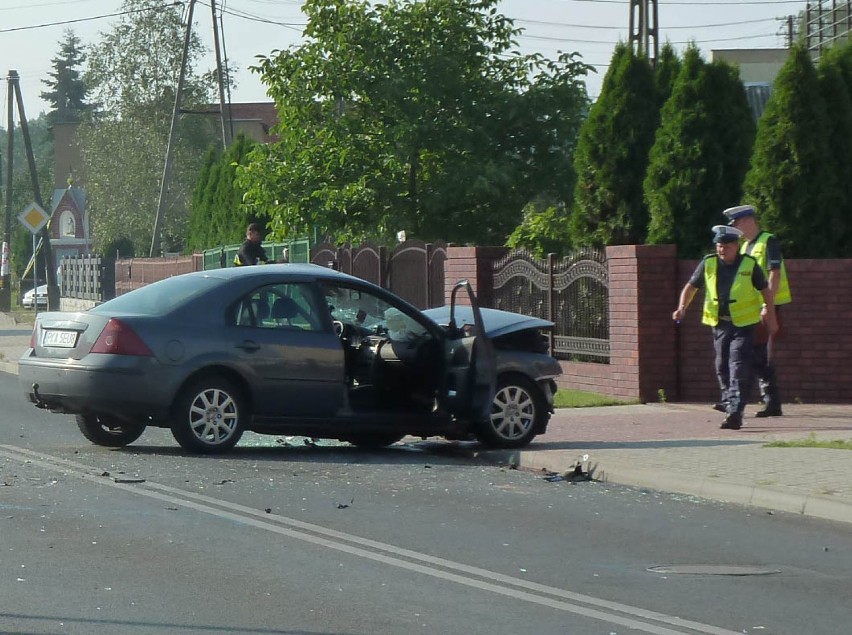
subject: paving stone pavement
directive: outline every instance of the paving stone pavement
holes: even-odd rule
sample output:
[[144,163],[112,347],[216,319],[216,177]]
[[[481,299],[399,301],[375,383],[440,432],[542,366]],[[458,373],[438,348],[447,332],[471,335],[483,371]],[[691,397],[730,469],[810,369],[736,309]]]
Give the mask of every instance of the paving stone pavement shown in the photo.
[[559,475],[569,474],[577,468],[597,480],[685,494],[852,523],[852,452],[838,449],[766,447],[771,442],[813,438],[823,440],[852,440],[852,405],[818,404],[786,404],[783,417],[757,419],[752,416],[759,406],[747,407],[744,428],[738,431],[718,429],[723,417],[707,404],[674,403],[557,410],[546,433],[527,448],[514,451],[487,451],[480,453],[489,460]]
[[[852,440],[852,404],[784,404],[784,416],[760,419],[752,417],[758,406],[747,407],[744,427],[738,431],[718,429],[723,416],[705,404],[670,403],[571,409],[560,409],[553,415],[548,431],[523,450],[473,450],[488,461],[560,476],[578,469],[595,480],[679,493],[845,522],[852,522],[852,450],[765,447],[768,442],[810,438]],[[17,360],[28,346],[31,326],[17,323],[9,316],[0,312],[0,372],[17,373]]]

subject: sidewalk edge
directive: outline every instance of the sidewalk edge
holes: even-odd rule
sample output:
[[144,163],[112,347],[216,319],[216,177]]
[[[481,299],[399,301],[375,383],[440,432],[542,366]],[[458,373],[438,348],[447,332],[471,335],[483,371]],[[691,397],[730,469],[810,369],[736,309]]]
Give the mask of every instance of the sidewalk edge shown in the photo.
[[[774,488],[732,482],[716,477],[695,476],[681,472],[664,472],[619,466],[606,458],[592,463],[589,467],[590,476],[596,481],[695,496],[721,502],[732,503],[785,512],[839,522],[852,523],[852,504],[823,496],[794,493]],[[564,457],[549,456],[539,451],[480,451],[479,456],[489,462],[511,466],[530,471],[544,471],[561,474],[571,471],[577,464]]]

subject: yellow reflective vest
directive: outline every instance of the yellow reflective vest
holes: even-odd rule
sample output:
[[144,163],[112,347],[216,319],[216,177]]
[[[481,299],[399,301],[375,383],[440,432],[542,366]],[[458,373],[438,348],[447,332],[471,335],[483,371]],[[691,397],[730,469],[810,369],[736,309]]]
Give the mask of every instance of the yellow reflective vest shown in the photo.
[[[756,259],[763,270],[768,280],[770,272],[768,267],[767,256],[767,242],[773,235],[768,232],[763,232],[755,239],[750,255]],[[785,264],[782,259],[780,271],[780,282],[776,293],[774,302],[776,306],[786,304],[791,302],[792,298],[787,276]],[[746,255],[749,243],[743,242],[739,252]]]
[[[754,288],[752,281],[752,274],[757,262],[752,256],[743,255],[730,290],[729,303],[729,308],[731,320],[735,326],[748,326],[759,322],[763,298],[762,294]],[[715,327],[719,321],[719,301],[717,289],[718,256],[713,255],[706,258],[704,264],[705,295],[702,317],[702,323]]]

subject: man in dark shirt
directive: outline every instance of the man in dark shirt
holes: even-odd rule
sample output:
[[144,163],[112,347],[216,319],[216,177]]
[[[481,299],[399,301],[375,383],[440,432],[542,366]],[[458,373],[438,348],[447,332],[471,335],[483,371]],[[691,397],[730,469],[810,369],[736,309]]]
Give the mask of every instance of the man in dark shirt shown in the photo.
[[[704,288],[705,294],[702,322],[713,328],[716,373],[726,410],[726,416],[721,428],[738,430],[742,425],[742,415],[746,401],[744,392],[749,383],[754,326],[761,321],[761,296],[768,305],[772,304],[766,276],[752,256],[739,254],[739,242],[742,232],[732,227],[717,224],[713,229],[716,253],[706,256],[699,264],[681,292],[679,305],[672,315],[673,321],[680,322],[698,289]],[[771,334],[777,329],[773,305],[767,309],[767,328]]]
[[246,239],[240,248],[234,261],[235,266],[252,265],[260,264],[260,262],[267,263],[269,259],[261,244],[262,242],[262,231],[259,223],[252,223],[248,225],[246,232]]

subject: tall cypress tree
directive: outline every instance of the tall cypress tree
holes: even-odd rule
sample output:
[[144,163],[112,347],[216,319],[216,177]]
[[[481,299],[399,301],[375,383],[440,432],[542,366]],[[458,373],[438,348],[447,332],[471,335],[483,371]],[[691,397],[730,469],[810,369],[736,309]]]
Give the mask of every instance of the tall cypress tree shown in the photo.
[[660,107],[662,107],[671,95],[675,83],[681,68],[681,61],[671,43],[667,42],[662,48],[659,56],[654,67],[654,75]]
[[830,235],[834,241],[827,255],[838,257],[848,257],[852,248],[852,228],[849,223],[852,218],[852,100],[847,82],[844,78],[839,49],[829,51],[821,57],[818,69],[818,75],[822,94],[825,101],[830,130],[829,138],[830,162],[836,170],[838,187],[833,191],[834,198],[827,211],[830,215],[827,221],[830,226]]
[[754,133],[754,125],[743,87],[734,69],[725,63],[706,64],[695,46],[690,46],[685,53],[681,70],[673,88],[672,95],[663,107],[660,126],[650,156],[648,175],[644,184],[645,197],[650,213],[648,243],[676,243],[680,257],[696,257],[708,251],[710,227],[722,221],[721,210],[740,201],[742,179],[746,171]]
[[636,55],[628,45],[621,43],[616,48],[598,100],[592,107],[588,118],[581,129],[574,162],[577,179],[574,201],[570,222],[570,234],[575,245],[604,245],[642,243],[647,229],[648,216],[642,193],[642,185],[646,171],[649,152],[658,122],[659,108],[653,71],[647,59]]
[[219,154],[216,148],[211,146],[205,154],[190,202],[186,246],[188,252],[200,251],[209,248],[213,245],[210,234],[208,194],[208,189],[211,173],[219,158]]
[[831,234],[830,209],[837,186],[835,167],[830,160],[829,123],[816,71],[807,50],[801,45],[795,45],[775,80],[773,92],[758,123],[754,152],[744,186],[744,201],[757,206],[763,227],[778,234],[787,257],[825,257],[833,242]]

